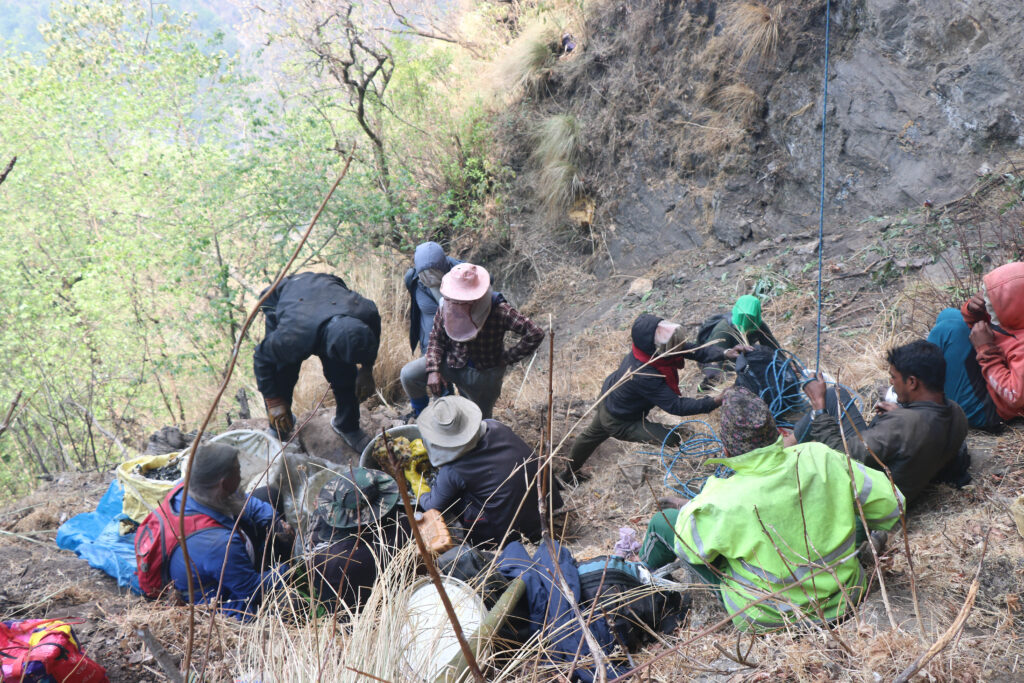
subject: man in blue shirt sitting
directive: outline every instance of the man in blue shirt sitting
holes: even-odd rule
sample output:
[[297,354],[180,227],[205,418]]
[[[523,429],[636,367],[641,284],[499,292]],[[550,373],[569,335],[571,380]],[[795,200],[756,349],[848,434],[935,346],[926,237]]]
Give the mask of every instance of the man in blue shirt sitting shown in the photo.
[[[188,498],[184,503],[186,515],[206,515],[218,524],[197,531],[184,540],[191,565],[194,601],[199,604],[218,602],[224,612],[242,620],[251,619],[260,606],[264,594],[280,577],[279,567],[266,568],[273,560],[271,552],[264,552],[276,537],[282,537],[282,546],[289,547],[292,530],[284,521],[277,518],[271,505],[255,497],[248,498],[238,490],[241,480],[237,449],[222,444],[209,444],[200,447],[193,462]],[[170,554],[169,575],[184,601],[189,599],[188,574],[183,551],[179,544]],[[179,491],[170,498],[170,510],[176,515],[181,511],[183,491]]]

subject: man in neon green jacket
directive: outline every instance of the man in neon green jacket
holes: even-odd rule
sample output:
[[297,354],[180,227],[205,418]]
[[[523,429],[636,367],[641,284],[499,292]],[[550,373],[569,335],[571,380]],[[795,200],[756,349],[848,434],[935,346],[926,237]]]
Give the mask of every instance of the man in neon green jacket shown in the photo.
[[[726,391],[721,411],[721,438],[726,458],[708,460],[708,464],[723,464],[736,472],[728,478],[710,477],[700,494],[680,509],[658,512],[649,526],[640,557],[653,569],[682,557],[704,581],[719,585],[722,602],[739,630],[767,631],[805,618],[817,621],[840,617],[865,594],[866,580],[857,556],[856,535],[859,517],[855,500],[860,502],[868,528],[890,530],[898,523],[904,497],[884,474],[816,442],[784,448],[766,404],[744,388],[734,387]],[[752,606],[746,606],[777,591],[778,595]]]

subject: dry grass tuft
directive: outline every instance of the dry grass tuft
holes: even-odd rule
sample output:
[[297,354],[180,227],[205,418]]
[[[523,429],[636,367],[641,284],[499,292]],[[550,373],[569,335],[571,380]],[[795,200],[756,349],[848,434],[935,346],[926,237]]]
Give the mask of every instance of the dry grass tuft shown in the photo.
[[727,34],[733,41],[739,53],[741,66],[754,62],[760,65],[766,65],[774,59],[777,53],[780,37],[781,5],[776,5],[773,9],[759,2],[741,3],[731,14]]
[[539,124],[534,132],[531,158],[538,168],[537,188],[536,193],[541,204],[552,214],[559,214],[569,209],[584,192],[584,185],[580,171],[581,135],[579,123],[573,115],[561,114],[548,117]]
[[763,107],[763,100],[753,89],[742,83],[735,83],[719,89],[712,94],[711,100],[714,106],[721,112],[730,116],[738,122],[746,126],[756,119]]
[[505,93],[514,98],[520,96],[536,97],[544,91],[552,70],[557,61],[557,57],[551,47],[557,43],[558,33],[552,26],[534,25],[525,30],[516,40],[512,42],[498,59],[496,66],[499,74],[498,82]]

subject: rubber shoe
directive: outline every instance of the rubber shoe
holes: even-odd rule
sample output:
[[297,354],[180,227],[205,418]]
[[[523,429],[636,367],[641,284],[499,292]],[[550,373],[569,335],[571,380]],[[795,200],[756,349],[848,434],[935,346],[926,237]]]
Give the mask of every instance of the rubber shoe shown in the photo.
[[370,438],[361,428],[350,432],[344,432],[339,428],[334,419],[332,419],[331,423],[332,429],[357,453],[360,455],[370,441]]

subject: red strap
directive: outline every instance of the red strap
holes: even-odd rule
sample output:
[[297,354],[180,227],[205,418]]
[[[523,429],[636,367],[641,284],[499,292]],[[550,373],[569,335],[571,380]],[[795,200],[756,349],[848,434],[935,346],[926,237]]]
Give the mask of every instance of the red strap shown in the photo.
[[651,361],[651,356],[645,353],[634,345],[632,345],[632,353],[635,358],[643,363],[648,363],[664,376],[666,382],[669,387],[676,395],[680,395],[679,384],[678,370],[686,361],[680,356],[663,358]]

